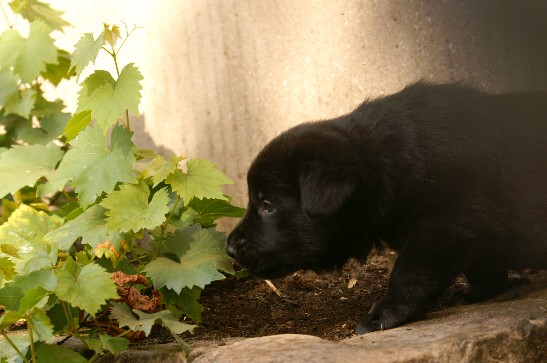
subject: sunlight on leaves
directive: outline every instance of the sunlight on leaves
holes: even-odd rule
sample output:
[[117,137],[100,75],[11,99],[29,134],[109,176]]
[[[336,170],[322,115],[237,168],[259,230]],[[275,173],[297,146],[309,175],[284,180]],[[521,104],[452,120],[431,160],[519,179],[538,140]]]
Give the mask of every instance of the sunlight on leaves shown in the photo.
[[53,40],[50,36],[51,28],[46,23],[41,20],[36,20],[31,24],[28,38],[24,38],[17,30],[11,29],[4,32],[0,38],[0,67],[4,69],[13,69],[13,73],[18,74],[24,82],[30,82],[36,79],[42,72],[46,71],[46,64],[57,64],[57,49],[54,44]]
[[40,145],[17,145],[6,151],[0,154],[0,179],[2,182],[0,185],[0,196],[2,197],[10,193],[12,194],[24,186],[32,186],[39,178],[43,176],[47,177],[53,172],[57,164],[63,155],[63,150],[54,144],[50,144],[46,146]]
[[128,184],[120,186],[120,190],[112,192],[102,201],[100,205],[107,209],[106,216],[106,220],[109,230],[120,232],[125,232],[132,231],[136,232],[143,228],[152,229],[164,222],[169,209],[167,205],[169,202],[169,196],[165,188],[155,192],[150,202],[148,201],[150,194],[148,184],[142,183],[134,185]]
[[193,159],[188,161],[187,166],[188,173],[178,171],[168,176],[165,182],[171,186],[181,197],[186,205],[195,197],[200,199],[204,198],[226,200],[228,199],[222,193],[221,186],[227,184],[233,184],[233,181],[226,177],[222,172],[217,169],[215,164],[203,159]]
[[102,35],[99,35],[95,40],[92,33],[85,33],[80,39],[75,46],[75,49],[73,53],[70,68],[71,69],[75,68],[76,72],[76,80],[78,80],[84,70],[90,62],[94,64],[100,50],[104,43],[104,39]]
[[57,172],[59,177],[72,178],[72,185],[79,195],[82,206],[85,207],[94,202],[97,196],[104,192],[111,193],[118,182],[136,183],[132,168],[135,158],[134,152],[138,149],[131,140],[132,132],[121,126],[113,128],[110,145],[98,127],[88,127],[77,136],[71,143],[72,149],[68,151],[60,164]]
[[142,88],[140,82],[143,78],[137,67],[132,62],[123,68],[117,81],[115,81],[109,73],[105,71],[97,71],[91,75],[81,84],[82,88],[79,93],[77,113],[87,110],[91,110],[91,116],[101,127],[104,133],[118,121],[118,119],[122,118],[126,110],[134,114],[138,114],[138,107],[141,96],[140,91]]
[[58,284],[55,291],[59,299],[66,301],[72,305],[82,309],[93,315],[100,310],[101,305],[105,304],[108,299],[118,298],[115,285],[110,273],[106,272],[106,270],[97,264],[92,263],[82,267],[81,269],[77,268],[71,271],[66,269],[57,271]]

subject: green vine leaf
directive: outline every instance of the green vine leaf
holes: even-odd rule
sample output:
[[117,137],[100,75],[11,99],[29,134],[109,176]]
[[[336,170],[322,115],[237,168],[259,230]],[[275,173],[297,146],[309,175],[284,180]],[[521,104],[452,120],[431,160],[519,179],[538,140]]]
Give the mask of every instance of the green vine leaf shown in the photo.
[[112,354],[116,355],[125,350],[129,348],[129,340],[120,336],[112,336],[104,334],[99,334],[99,339],[101,344],[101,348],[112,353]]
[[20,306],[21,300],[24,295],[20,288],[11,283],[0,289],[0,301],[2,301],[2,305],[4,306],[6,310],[14,311],[18,311]]
[[50,292],[47,291],[41,287],[36,287],[24,293],[26,294],[21,298],[19,310],[20,314],[28,314],[31,309],[36,308],[41,309],[47,304]]
[[96,197],[103,192],[111,193],[118,182],[135,183],[132,166],[135,161],[135,152],[137,148],[131,140],[132,132],[122,126],[116,126],[112,132],[110,145],[100,129],[96,127],[88,127],[77,136],[71,143],[72,149],[68,151],[57,169],[57,178],[72,178],[72,184],[79,196],[80,202],[84,208],[95,201]]
[[[5,246],[10,246],[13,250],[15,257],[29,262],[33,259],[37,263],[44,258],[43,251],[46,251],[45,259],[49,259],[53,258],[47,252],[49,245],[43,241],[43,237],[49,232],[59,227],[61,223],[60,217],[50,216],[43,212],[39,212],[32,208],[23,204],[17,210],[12,213],[7,222],[0,226],[0,245],[5,253]],[[41,268],[41,263],[35,266],[28,266],[37,269]]]
[[100,206],[96,205],[88,209],[82,214],[66,223],[61,227],[45,235],[44,240],[48,242],[54,242],[58,244],[61,249],[65,250],[69,249],[76,240],[81,237],[83,244],[87,244],[94,248],[99,244],[108,241],[115,240],[119,238],[117,234],[108,234],[105,220],[105,209]]
[[233,184],[233,181],[227,178],[222,172],[217,169],[215,164],[203,159],[193,159],[188,161],[187,166],[187,173],[177,171],[168,176],[165,181],[168,185],[169,183],[173,189],[183,200],[185,207],[195,197],[199,199],[206,198],[212,199],[229,200],[223,195],[221,186],[227,184]]
[[63,132],[67,142],[69,142],[73,139],[92,122],[91,115],[91,111],[87,110],[82,112],[74,114],[74,115],[69,121],[66,127]]
[[57,279],[53,270],[51,269],[41,269],[25,275],[18,275],[13,278],[17,287],[21,289],[21,291],[25,293],[35,288],[40,287],[48,291],[52,292],[55,290],[57,283]]
[[15,114],[21,116],[25,118],[29,118],[36,99],[36,90],[32,89],[24,89],[24,90],[10,94],[5,99],[4,105],[6,114]]
[[53,325],[50,320],[45,311],[38,309],[31,314],[30,320],[33,329],[38,340],[43,341],[50,340],[53,336]]
[[54,333],[62,335],[65,331],[66,327],[72,323],[69,317],[72,316],[77,316],[79,313],[79,309],[68,304],[62,304],[58,299],[52,307],[47,310],[47,314],[51,321],[53,325]]
[[37,348],[36,353],[37,357],[40,363],[56,363],[60,362],[81,363],[86,363],[87,361],[83,356],[76,352],[66,347],[55,344],[42,344]]
[[[147,337],[150,333],[153,325],[157,323],[169,329],[174,334],[181,334],[187,331],[192,331],[196,326],[178,322],[178,316],[171,311],[165,310],[150,314],[145,313],[135,309],[131,310],[125,303],[112,303],[113,306],[110,317],[119,321],[118,322],[120,327],[126,326],[130,329],[135,331],[140,330],[144,332]],[[138,318],[134,316],[133,313],[137,314]]]
[[106,222],[109,230],[120,232],[138,231],[145,228],[152,229],[161,224],[166,220],[166,215],[169,211],[168,205],[169,201],[169,196],[166,187],[155,192],[149,203],[150,192],[148,185],[142,182],[136,185],[130,184],[125,184],[120,186],[120,190],[112,192],[102,201],[100,205],[107,209],[106,216]]
[[0,105],[4,105],[4,101],[5,97],[17,91],[18,89],[18,78],[8,69],[6,70],[0,70]]
[[40,130],[45,132],[46,137],[45,135],[44,139],[48,141],[52,141],[60,136],[65,128],[71,116],[70,114],[61,112],[57,112],[46,116],[41,120],[41,128]]
[[4,69],[8,69],[12,68],[14,73],[19,75],[24,82],[29,83],[36,79],[41,73],[46,71],[46,64],[57,64],[57,49],[54,44],[53,40],[50,36],[51,28],[44,22],[38,19],[31,24],[28,38],[24,38],[18,31],[11,29],[4,32],[0,38],[0,67]]
[[46,72],[42,72],[41,75],[43,78],[51,82],[54,86],[58,86],[60,82],[64,79],[69,79],[76,74],[75,70],[71,68],[71,60],[70,54],[66,51],[58,49],[57,64],[46,64]]
[[145,177],[151,177],[153,182],[153,187],[157,186],[161,182],[165,180],[168,176],[176,170],[179,162],[185,158],[181,156],[177,156],[173,155],[168,161],[161,155],[156,155],[154,159],[151,162],[149,167],[145,171]]
[[[110,317],[117,320],[120,327],[124,327],[125,326],[134,331],[142,330],[146,332],[146,326],[143,330],[143,326],[147,323],[141,322],[135,316],[130,308],[124,303],[113,302]],[[149,335],[152,325],[155,323],[153,322],[147,330]]]
[[51,29],[62,31],[62,27],[71,26],[68,22],[61,18],[62,12],[51,8],[48,4],[35,0],[13,0],[10,4],[11,9],[16,13],[20,14],[31,23],[39,19],[43,20]]
[[194,198],[189,204],[190,209],[191,208],[198,213],[194,218],[192,223],[198,223],[204,227],[211,227],[218,218],[225,217],[241,218],[245,213],[245,208],[236,207],[231,204],[230,201],[214,199],[201,199]]
[[38,185],[36,193],[39,197],[50,194],[54,194],[58,191],[62,191],[65,186],[70,179],[70,177],[62,175],[56,170],[47,176],[47,181]]
[[122,117],[126,110],[134,114],[138,114],[138,107],[141,96],[140,91],[142,88],[140,82],[143,78],[137,67],[132,62],[123,68],[117,81],[106,71],[97,71],[91,75],[81,84],[82,88],[79,93],[77,113],[86,110],[90,110],[92,118],[100,125],[104,133]]
[[143,271],[152,279],[156,288],[166,287],[180,294],[183,288],[196,286],[203,288],[212,281],[224,279],[224,275],[216,271],[219,269],[233,274],[233,268],[224,250],[225,238],[223,234],[210,229],[202,229],[197,225],[183,231],[178,230],[167,238],[164,252],[176,256],[177,262],[165,257],[160,257],[146,265]]
[[101,306],[109,299],[119,298],[116,289],[115,284],[108,272],[96,263],[91,263],[79,268],[68,268],[57,271],[58,283],[55,292],[58,298],[84,310],[93,315],[99,311]]
[[46,146],[40,145],[17,145],[0,154],[0,179],[2,182],[0,185],[0,198],[10,193],[13,194],[18,190],[25,186],[33,186],[39,177],[49,177],[53,172],[57,164],[63,155],[63,150],[54,144],[50,144]]
[[[1,316],[0,317],[0,329],[4,329],[24,318],[24,316],[18,312],[16,311],[8,310]],[[0,353],[4,353],[0,344]]]
[[[165,253],[173,254],[180,258],[182,263],[199,263],[199,261],[211,261],[217,269],[233,275],[235,272],[232,266],[232,261],[225,252],[226,234],[215,230],[214,228],[201,228],[198,224],[183,230],[179,230],[169,236],[166,240],[164,250]],[[185,285],[191,288],[192,285]],[[204,287],[196,284],[196,286]]]
[[177,294],[172,290],[164,288],[162,289],[162,293],[166,300],[166,303],[169,302],[173,304],[183,313],[197,323],[201,322],[201,315],[205,309],[198,301],[202,291],[202,289],[196,286],[192,288],[183,288],[180,294]]
[[80,39],[75,46],[70,66],[70,70],[75,68],[76,74],[76,79],[78,80],[84,70],[90,62],[94,63],[101,49],[105,42],[101,33],[95,40],[92,33],[85,33]]
[[27,259],[25,264],[21,271],[22,274],[26,274],[43,269],[53,268],[56,264],[58,259],[58,248],[56,244],[49,244],[51,245],[34,246],[32,253],[28,255],[31,257]]
[[16,275],[15,268],[15,264],[7,257],[0,257],[0,286],[2,286],[6,280],[7,281],[12,280],[15,275]]

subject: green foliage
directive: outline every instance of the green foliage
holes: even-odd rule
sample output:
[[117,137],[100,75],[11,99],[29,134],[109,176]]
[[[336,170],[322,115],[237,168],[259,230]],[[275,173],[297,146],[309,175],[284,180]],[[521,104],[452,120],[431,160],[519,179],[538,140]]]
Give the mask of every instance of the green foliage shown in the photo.
[[98,196],[104,192],[111,193],[119,182],[132,183],[136,181],[132,167],[136,160],[134,154],[137,148],[131,140],[132,132],[121,126],[113,127],[110,143],[98,127],[89,126],[76,137],[71,143],[72,148],[65,154],[56,172],[58,178],[72,179],[71,184],[78,194],[81,205],[85,207],[94,202]]
[[65,269],[57,270],[57,277],[58,280],[55,292],[58,298],[84,310],[91,314],[97,313],[100,309],[101,305],[105,304],[107,300],[118,298],[115,285],[110,274],[106,272],[104,268],[94,263],[91,263],[81,267],[77,265],[73,267],[67,264]]
[[91,115],[101,127],[105,134],[122,116],[125,112],[138,113],[141,86],[140,82],[143,78],[139,70],[133,64],[129,64],[122,69],[123,70],[116,81],[108,71],[96,71],[92,74],[81,84],[82,88],[79,93],[78,103],[79,105],[77,112],[81,112],[87,110],[91,111]]
[[13,73],[18,74],[23,82],[33,82],[42,72],[46,72],[46,64],[57,64],[57,49],[50,35],[51,28],[39,18],[31,23],[28,38],[23,37],[18,31],[11,29],[4,32],[0,38],[0,66],[3,69],[12,69]]
[[202,199],[205,198],[223,200],[229,199],[222,194],[221,186],[227,184],[232,184],[232,181],[226,177],[223,173],[218,170],[214,164],[206,160],[200,159],[188,160],[187,166],[188,172],[176,171],[170,174],[165,180],[182,199],[186,205],[194,198]]
[[0,155],[0,180],[2,180],[0,187],[0,197],[4,197],[9,193],[13,194],[17,191],[25,186],[33,186],[40,177],[49,177],[54,171],[57,164],[63,155],[63,151],[58,146],[51,144],[45,146],[38,144],[33,145],[15,145],[10,149]]
[[75,114],[69,121],[66,127],[63,132],[63,136],[65,136],[65,141],[69,142],[91,123],[92,119],[91,118],[91,111],[87,110],[82,112]]
[[211,229],[202,229],[198,224],[184,230],[178,230],[167,239],[164,251],[166,255],[172,256],[175,260],[164,257],[160,257],[149,263],[144,270],[153,281],[155,286],[160,287],[165,286],[179,294],[183,287],[191,287],[196,286],[203,288],[212,281],[223,279],[224,275],[218,272],[219,269],[229,273],[235,272],[225,257],[223,235]]
[[150,334],[153,325],[157,323],[167,328],[174,334],[181,334],[188,331],[191,332],[196,326],[179,322],[179,317],[171,311],[167,310],[160,311],[151,315],[135,309],[131,310],[128,306],[122,303],[113,303],[113,308],[111,313],[111,317],[117,320],[121,326],[126,326],[132,330],[142,330],[146,335]]
[[128,340],[120,336],[112,336],[103,334],[99,334],[98,350],[102,352],[103,351],[108,351],[113,354],[117,354],[124,350],[128,348],[129,344]]
[[[240,217],[244,210],[232,205],[222,191],[222,185],[233,183],[214,164],[202,159],[192,159],[183,164],[184,157],[176,155],[164,156],[137,147],[132,140],[129,115],[138,113],[143,77],[135,64],[131,63],[119,68],[117,56],[132,31],[121,31],[118,26],[105,24],[99,35],[86,33],[79,40],[72,55],[54,45],[52,33],[70,25],[60,17],[62,13],[37,0],[13,0],[8,3],[15,17],[29,22],[28,33],[22,34],[10,25],[0,36],[0,181],[0,296],[5,313],[0,316],[0,360],[15,360],[49,362],[68,361],[73,362],[86,361],[78,353],[50,343],[54,334],[67,334],[79,339],[98,356],[107,353],[117,354],[128,347],[129,341],[122,336],[113,337],[102,333],[93,323],[94,317],[111,316],[122,326],[149,334],[154,323],[171,330],[177,342],[184,344],[178,334],[192,331],[196,326],[180,322],[182,316],[199,324],[203,308],[198,301],[202,290],[213,281],[234,273],[229,257],[224,252],[225,235],[213,229],[220,217]],[[144,273],[152,287],[161,293],[165,309],[152,313],[132,309],[118,296],[112,272]],[[79,79],[84,69],[94,62],[103,52],[112,58],[116,73],[96,69],[80,83],[77,112],[73,115],[64,112],[63,100],[48,100],[42,88],[47,83],[56,87],[62,80]],[[19,320],[26,320],[27,337],[11,336],[6,329]]]
[[153,182],[153,187],[155,187],[161,182],[165,180],[170,174],[174,173],[177,169],[178,163],[184,158],[177,156],[173,155],[168,161],[161,155],[156,155],[150,164],[149,168],[146,171],[146,177],[151,177]]
[[31,22],[33,22],[39,19],[47,23],[49,27],[55,30],[62,30],[63,27],[71,25],[60,17],[64,12],[50,8],[48,4],[43,3],[37,0],[15,0],[10,3],[10,6],[15,13],[19,13],[24,18]]
[[32,264],[28,261],[36,262],[36,259],[40,257],[39,251],[52,248],[52,244],[44,243],[43,238],[46,234],[60,226],[62,222],[58,217],[49,215],[41,211],[38,211],[24,204],[23,204],[11,214],[7,222],[0,226],[0,251],[8,255],[2,257],[7,257],[12,259],[14,263],[24,263],[23,269],[27,270],[34,269],[39,270]]
[[120,186],[120,190],[115,191],[110,194],[102,201],[101,206],[107,209],[106,216],[107,228],[112,231],[123,232],[137,232],[143,228],[152,229],[162,224],[166,219],[166,215],[169,211],[168,205],[169,201],[169,195],[165,188],[156,191],[149,202],[150,196],[149,186],[143,181],[138,184],[128,184]]
[[62,362],[81,363],[85,363],[88,361],[79,354],[71,350],[61,346],[49,344],[41,344],[38,348],[36,352],[37,357],[41,363],[55,363]]
[[162,293],[165,299],[166,304],[170,304],[175,307],[181,311],[187,316],[197,323],[201,322],[201,315],[204,310],[203,306],[198,302],[202,289],[195,285],[193,288],[184,287],[181,292],[177,294],[172,290],[165,288],[162,289]]
[[90,62],[94,63],[104,43],[104,39],[101,33],[95,40],[92,33],[85,33],[80,39],[76,45],[73,54],[70,67],[76,69],[76,76],[78,80],[82,72],[87,66]]

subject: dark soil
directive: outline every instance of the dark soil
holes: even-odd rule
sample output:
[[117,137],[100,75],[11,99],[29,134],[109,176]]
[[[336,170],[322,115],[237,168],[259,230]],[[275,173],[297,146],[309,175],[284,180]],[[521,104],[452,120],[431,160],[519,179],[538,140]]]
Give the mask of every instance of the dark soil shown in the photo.
[[[395,254],[390,251],[383,255],[378,254],[370,256],[366,264],[362,265],[355,261],[351,261],[339,272],[316,274],[310,271],[300,271],[284,278],[271,280],[282,295],[278,296],[264,280],[251,277],[239,280],[231,278],[213,283],[205,289],[200,300],[205,309],[201,326],[195,330],[195,335],[184,337],[187,342],[207,340],[218,341],[232,337],[254,337],[286,333],[297,334],[308,334],[335,341],[354,335],[356,323],[385,292],[389,275],[395,260]],[[459,281],[438,303],[434,310],[460,304],[464,282]]]
[[[395,253],[389,251],[382,254],[372,254],[365,265],[352,260],[339,272],[316,274],[310,271],[300,271],[283,278],[271,281],[281,293],[279,297],[263,279],[251,277],[237,279],[232,277],[212,283],[203,292],[200,301],[204,307],[203,320],[193,334],[184,334],[183,338],[190,346],[215,345],[224,345],[226,339],[241,337],[255,337],[287,333],[313,335],[328,340],[337,341],[354,335],[356,323],[386,291],[389,276],[396,257]],[[436,303],[432,311],[440,310],[463,303],[463,294],[467,285],[465,278],[460,277],[455,282]],[[142,345],[165,343],[174,340],[166,329],[155,326],[150,337],[137,344]],[[510,277],[515,283],[547,277],[547,271],[530,271],[522,274],[511,273]]]
[[[389,276],[396,257],[394,252],[370,255],[365,265],[352,260],[339,272],[316,274],[310,271],[300,271],[283,278],[271,281],[281,293],[279,297],[263,279],[248,277],[242,279],[230,278],[212,283],[203,292],[200,301],[205,309],[200,326],[195,330],[193,335],[184,334],[183,339],[191,346],[224,344],[226,339],[240,337],[255,337],[279,334],[307,334],[334,341],[340,340],[354,335],[356,323],[386,291]],[[463,294],[467,285],[465,278],[460,277],[455,282],[436,303],[432,311],[440,310],[463,303]],[[165,329],[155,328],[151,336],[139,345],[157,344],[173,340]],[[513,273],[510,276],[515,282],[547,277],[547,271],[538,271],[520,275]]]

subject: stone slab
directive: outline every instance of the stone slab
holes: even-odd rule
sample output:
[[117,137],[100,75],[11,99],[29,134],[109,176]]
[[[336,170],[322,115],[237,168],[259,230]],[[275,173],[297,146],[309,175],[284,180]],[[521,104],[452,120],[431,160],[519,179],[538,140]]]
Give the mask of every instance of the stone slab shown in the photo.
[[213,349],[197,349],[188,356],[189,362],[198,363],[273,363],[290,362],[321,363],[364,362],[393,363],[414,362],[547,362],[547,280],[534,284],[518,288],[494,301],[451,308],[440,312],[430,314],[425,320],[394,329],[354,337],[337,343],[323,340],[317,337],[301,335],[282,335],[254,338]]

